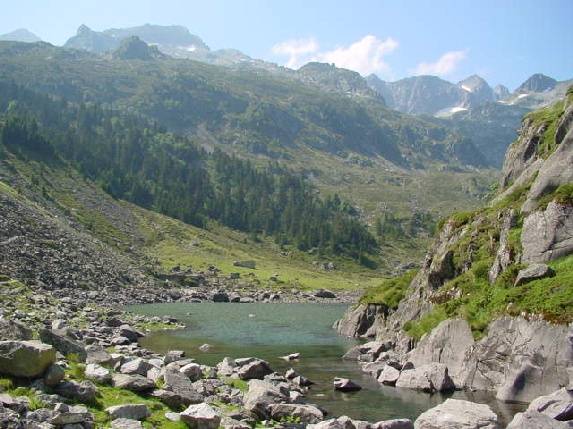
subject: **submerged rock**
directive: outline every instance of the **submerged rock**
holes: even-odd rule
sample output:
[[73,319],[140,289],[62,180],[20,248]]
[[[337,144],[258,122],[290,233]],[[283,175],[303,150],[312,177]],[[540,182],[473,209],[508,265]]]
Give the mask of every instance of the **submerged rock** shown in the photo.
[[352,392],[361,390],[362,388],[361,386],[349,379],[345,378],[335,378],[333,383],[334,387],[334,389],[343,392]]

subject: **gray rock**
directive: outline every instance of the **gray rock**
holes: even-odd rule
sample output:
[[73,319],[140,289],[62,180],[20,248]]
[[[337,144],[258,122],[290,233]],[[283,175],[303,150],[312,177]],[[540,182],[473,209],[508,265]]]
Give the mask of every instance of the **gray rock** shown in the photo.
[[102,384],[109,384],[112,380],[112,376],[110,370],[98,364],[91,363],[86,365],[85,372],[85,376],[90,379]]
[[65,356],[74,354],[80,361],[84,362],[87,356],[87,352],[82,344],[67,335],[68,331],[67,329],[58,330],[42,329],[40,332],[40,339],[47,344],[51,344],[54,348]]
[[573,206],[559,204],[551,201],[545,211],[537,211],[530,214],[524,219],[521,237],[521,241],[523,249],[522,262],[526,263],[545,262],[573,253]]
[[441,363],[447,366],[449,374],[458,388],[462,388],[464,382],[462,373],[463,365],[467,351],[474,345],[474,341],[471,330],[468,323],[464,320],[460,319],[449,319],[442,322],[427,335],[422,338],[414,350],[408,354],[408,360],[418,367],[432,363]]
[[523,413],[517,413],[509,424],[505,429],[571,429],[572,426],[567,422],[556,420],[543,413],[529,410]]
[[185,398],[178,394],[174,392],[162,389],[158,389],[151,392],[151,396],[156,398],[171,408],[176,409],[189,405],[189,401]]
[[122,418],[136,420],[142,420],[148,417],[150,413],[146,405],[140,404],[123,404],[106,408],[106,412],[110,415],[112,419]]
[[31,330],[21,323],[17,321],[8,319],[4,319],[0,318],[0,338],[3,340],[31,340],[33,336],[32,330]]
[[[254,359],[252,361],[240,366],[237,371],[238,376],[243,380],[258,379],[263,379],[267,375],[273,372],[269,365],[266,361],[259,359]],[[238,362],[238,360],[235,361]]]
[[92,422],[93,418],[92,414],[88,411],[86,407],[82,405],[69,406],[65,404],[58,404],[54,409],[54,414],[49,423],[57,426],[61,426],[74,424],[78,424],[86,422]]
[[530,265],[526,268],[519,271],[517,277],[515,281],[515,286],[519,286],[526,283],[530,281],[548,277],[553,277],[555,274],[554,270],[545,264],[540,263],[536,263]]
[[56,361],[56,350],[50,345],[31,340],[32,341],[0,341],[0,374],[10,375],[12,376],[33,378],[41,375]]
[[389,365],[385,365],[384,368],[377,379],[378,382],[383,384],[392,386],[396,385],[396,383],[400,376],[400,371],[393,367]]
[[354,308],[350,309],[344,314],[343,318],[334,323],[334,327],[340,335],[351,337],[370,337],[375,335],[377,326],[383,324],[389,310],[386,306],[370,304],[366,305],[362,304]]
[[223,292],[218,292],[213,295],[213,302],[229,302],[229,297],[227,293]]
[[145,392],[153,390],[155,387],[155,383],[147,378],[140,375],[116,374],[118,373],[112,375],[112,383],[114,387],[120,388],[128,390],[135,392]]
[[326,420],[315,424],[311,424],[307,425],[307,429],[356,429],[356,428],[352,420],[345,416],[339,417],[340,418]]
[[140,358],[136,358],[123,364],[120,368],[120,372],[124,374],[130,374],[132,375],[137,374],[145,376],[149,370],[154,367],[147,361]]
[[182,373],[192,381],[196,381],[202,378],[203,373],[200,365],[195,363],[191,363],[184,366],[180,369],[181,374]]
[[345,378],[335,378],[333,383],[334,387],[335,390],[343,392],[352,392],[361,390],[362,388],[361,386],[349,379]]
[[130,342],[137,342],[139,338],[144,337],[144,334],[135,329],[128,325],[121,325],[119,328],[118,332],[119,336],[127,338]]
[[426,365],[403,371],[401,373],[396,383],[396,387],[410,388],[427,392],[447,392],[452,391],[456,388],[453,381],[449,376],[448,369],[445,364],[437,363],[431,363]]
[[499,275],[509,267],[514,261],[516,256],[509,242],[509,233],[511,229],[516,226],[518,217],[516,209],[510,209],[502,212],[500,216],[501,218],[500,222],[501,224],[499,243],[494,262],[489,270],[488,277],[490,283],[495,282]]
[[529,405],[527,410],[542,413],[554,419],[562,421],[573,420],[573,389],[569,389],[564,387],[549,395],[539,397],[533,400]]
[[97,394],[97,388],[91,381],[85,380],[79,383],[75,381],[65,381],[60,383],[54,387],[54,392],[63,397],[79,401],[85,403],[89,403],[94,402]]
[[232,358],[226,357],[221,362],[217,364],[217,372],[222,375],[224,376],[228,376],[232,375],[236,367],[236,363],[235,362]]
[[185,359],[185,351],[173,350],[172,351],[168,351],[164,358],[164,362],[167,366],[167,364],[179,361]]
[[336,298],[336,295],[331,291],[323,289],[320,289],[314,293],[314,296],[320,298],[324,298],[331,299]]
[[428,410],[420,415],[416,420],[414,424],[415,429],[500,429],[497,416],[487,405],[474,403],[466,401],[453,399],[448,399],[443,403]]
[[199,404],[191,405],[184,411],[180,414],[180,418],[190,429],[218,429],[222,417],[209,405],[205,403],[201,403]]
[[65,378],[65,372],[63,368],[59,365],[53,363],[46,371],[44,375],[44,382],[46,386],[51,387],[56,385]]
[[121,418],[114,420],[111,423],[111,428],[114,429],[142,429],[143,427],[142,423],[140,421],[136,420]]
[[278,387],[266,381],[254,379],[249,381],[249,390],[245,393],[243,401],[245,409],[255,414],[261,419],[266,419],[270,417],[270,405],[282,402],[287,399],[286,395],[282,393]]
[[414,429],[414,425],[412,421],[408,419],[395,419],[391,420],[381,421],[371,425],[371,429]]
[[323,412],[315,406],[306,404],[273,404],[269,406],[271,416],[274,420],[279,421],[287,417],[295,417],[303,423],[317,423],[324,418]]
[[204,400],[203,396],[196,390],[189,378],[180,372],[172,369],[166,369],[164,375],[165,385],[165,389],[173,392],[180,396],[183,400],[185,405],[196,404],[203,402]]
[[113,360],[111,356],[103,347],[99,345],[93,344],[94,345],[89,345],[85,348],[87,355],[86,359],[86,363],[91,364],[89,363],[103,365],[111,364]]

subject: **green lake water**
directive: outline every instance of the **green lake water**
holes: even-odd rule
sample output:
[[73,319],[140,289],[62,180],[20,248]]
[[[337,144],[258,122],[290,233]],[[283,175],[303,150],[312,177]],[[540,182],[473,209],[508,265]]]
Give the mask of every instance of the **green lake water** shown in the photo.
[[[128,309],[136,313],[154,316],[174,316],[186,325],[186,329],[151,333],[141,340],[141,345],[158,353],[164,353],[170,350],[183,350],[201,364],[214,365],[227,356],[234,358],[254,356],[267,360],[275,371],[280,372],[292,367],[298,372],[316,383],[307,394],[307,400],[323,407],[333,416],[347,415],[355,419],[374,421],[396,418],[409,418],[413,420],[421,413],[450,397],[488,403],[505,422],[516,412],[524,407],[500,404],[488,394],[473,394],[458,392],[448,396],[438,394],[430,395],[408,389],[401,389],[379,385],[374,379],[362,372],[356,362],[345,361],[340,358],[357,340],[339,337],[332,328],[334,321],[340,318],[348,305],[300,304],[273,304],[259,303],[247,304],[225,303],[170,303],[132,306]],[[334,392],[332,382],[336,376],[350,378],[364,387],[361,391],[353,393]],[[296,352],[301,353],[301,360],[287,363],[279,357]],[[208,352],[202,352],[197,348],[206,342],[212,346]]]

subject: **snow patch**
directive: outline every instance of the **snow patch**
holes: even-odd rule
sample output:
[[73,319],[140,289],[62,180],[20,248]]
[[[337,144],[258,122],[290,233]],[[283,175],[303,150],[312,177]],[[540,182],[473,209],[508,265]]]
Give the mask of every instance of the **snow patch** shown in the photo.
[[517,98],[520,99],[527,97],[529,94],[519,94]]
[[465,85],[461,85],[461,88],[466,91],[471,93],[472,91],[473,93],[473,89]]
[[450,109],[451,114],[452,113],[456,113],[462,111],[466,111],[469,109],[462,107],[454,107]]
[[197,50],[197,47],[195,45],[191,45],[184,48],[189,52],[193,52]]

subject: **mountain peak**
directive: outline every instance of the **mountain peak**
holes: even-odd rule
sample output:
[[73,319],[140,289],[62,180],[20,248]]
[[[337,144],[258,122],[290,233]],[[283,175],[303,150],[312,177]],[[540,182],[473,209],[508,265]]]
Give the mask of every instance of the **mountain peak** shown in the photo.
[[531,76],[515,90],[516,93],[521,93],[542,92],[553,89],[558,82],[554,79],[541,73],[536,73]]
[[489,84],[483,78],[476,74],[474,74],[458,82],[458,86],[467,91],[468,92],[475,92],[481,88],[489,87]]
[[41,42],[43,40],[33,33],[28,30],[24,28],[20,28],[6,34],[0,35],[0,41],[15,41],[29,43]]
[[136,36],[131,36],[122,40],[119,48],[112,53],[112,59],[131,60],[148,60],[166,58],[166,55],[162,54],[155,46],[150,46]]

